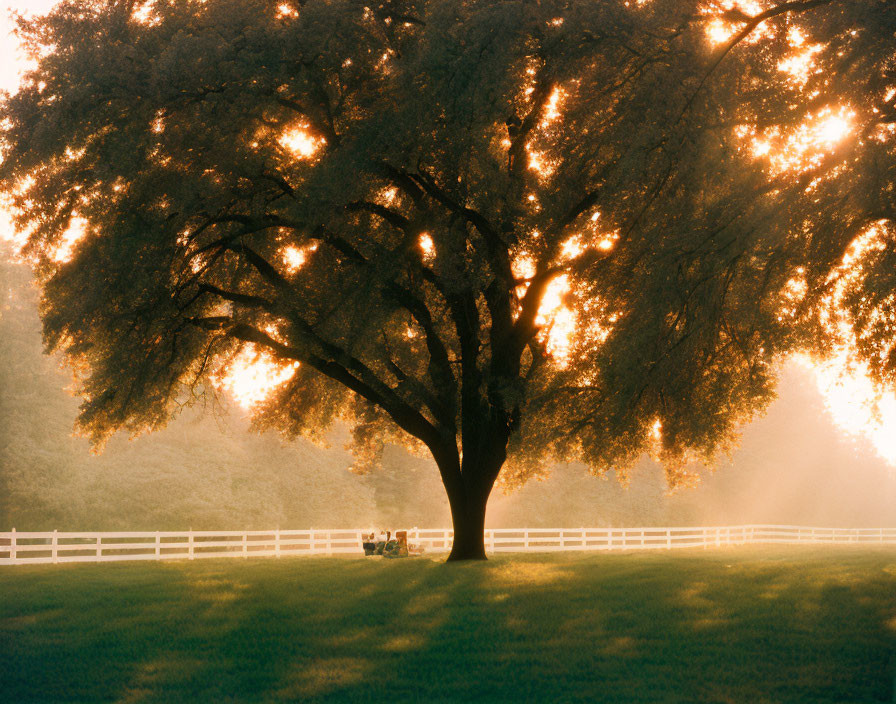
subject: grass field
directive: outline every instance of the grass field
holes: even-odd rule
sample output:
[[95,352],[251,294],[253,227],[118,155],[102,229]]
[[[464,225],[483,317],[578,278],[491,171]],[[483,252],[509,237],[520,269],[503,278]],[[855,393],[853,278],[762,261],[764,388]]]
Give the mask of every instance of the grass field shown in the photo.
[[667,702],[672,703],[893,702],[896,658],[896,549],[761,547],[624,554],[553,553],[499,556],[484,564],[443,564],[433,559],[294,558],[0,568],[0,702],[248,702],[317,701],[446,702]]

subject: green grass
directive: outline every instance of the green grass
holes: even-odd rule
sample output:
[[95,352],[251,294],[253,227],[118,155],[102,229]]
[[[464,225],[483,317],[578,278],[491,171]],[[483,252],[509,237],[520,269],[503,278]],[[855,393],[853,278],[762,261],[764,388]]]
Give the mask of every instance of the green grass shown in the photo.
[[673,702],[678,703],[893,702],[896,669],[896,549],[750,547],[712,550],[618,554],[559,553],[497,556],[485,564],[443,564],[431,559],[385,560],[296,558],[153,563],[11,567],[0,569],[0,702],[275,702],[279,701],[486,702]]

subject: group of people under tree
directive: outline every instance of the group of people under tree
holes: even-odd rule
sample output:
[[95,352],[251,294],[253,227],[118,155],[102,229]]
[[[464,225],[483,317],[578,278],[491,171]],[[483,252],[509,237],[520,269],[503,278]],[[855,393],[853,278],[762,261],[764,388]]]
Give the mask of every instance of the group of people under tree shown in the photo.
[[[392,531],[381,531],[377,536],[373,531],[362,536],[363,540],[362,544],[365,556],[378,555],[391,558],[408,557],[411,553],[407,540],[407,531],[396,531],[393,538]],[[418,554],[422,552],[422,548],[414,545],[412,554]]]

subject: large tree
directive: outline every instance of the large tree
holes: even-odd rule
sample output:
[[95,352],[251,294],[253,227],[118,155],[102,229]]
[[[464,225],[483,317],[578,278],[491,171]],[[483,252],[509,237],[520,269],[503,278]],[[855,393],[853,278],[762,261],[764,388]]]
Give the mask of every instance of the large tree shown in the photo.
[[[817,314],[835,298],[840,316],[854,321],[870,303],[847,294],[867,287],[867,276],[831,292],[849,243],[892,215],[892,132],[880,126],[892,105],[893,6],[883,1],[794,0],[758,9],[683,0],[592,2],[273,0],[64,0],[50,15],[20,25],[37,63],[19,92],[3,102],[1,180],[16,209],[43,287],[42,312],[47,346],[69,358],[84,397],[79,426],[99,443],[117,428],[137,432],[162,426],[175,411],[209,392],[247,348],[294,371],[257,410],[259,424],[314,437],[338,419],[351,425],[359,467],[374,465],[386,439],[417,445],[433,454],[448,495],[456,534],[450,559],[482,558],[486,503],[496,481],[522,482],[549,459],[581,458],[595,471],[622,470],[647,449],[659,453],[678,482],[685,457],[712,457],[772,395],[772,364],[779,354],[830,338],[830,319]],[[864,139],[810,139],[825,115],[859,131]],[[805,76],[782,62],[812,46]],[[878,278],[876,309],[886,304],[889,282]],[[873,193],[885,210],[856,200]],[[834,213],[829,188],[849,214]]]

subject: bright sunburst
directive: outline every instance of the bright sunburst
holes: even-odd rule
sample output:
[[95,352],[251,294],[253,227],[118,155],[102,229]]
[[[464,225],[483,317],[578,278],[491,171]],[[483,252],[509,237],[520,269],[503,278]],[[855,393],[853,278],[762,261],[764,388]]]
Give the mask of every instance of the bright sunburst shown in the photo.
[[268,354],[249,343],[230,362],[227,366],[220,370],[212,379],[215,386],[228,392],[241,407],[248,409],[260,403],[275,389],[292,378],[299,366],[298,361],[285,365],[276,361]]
[[833,356],[824,360],[817,360],[802,355],[795,358],[801,365],[810,369],[813,373],[818,390],[823,396],[826,408],[837,427],[851,436],[868,440],[879,456],[896,468],[896,393],[880,390],[871,380],[867,365],[853,361],[847,350],[841,349]]

